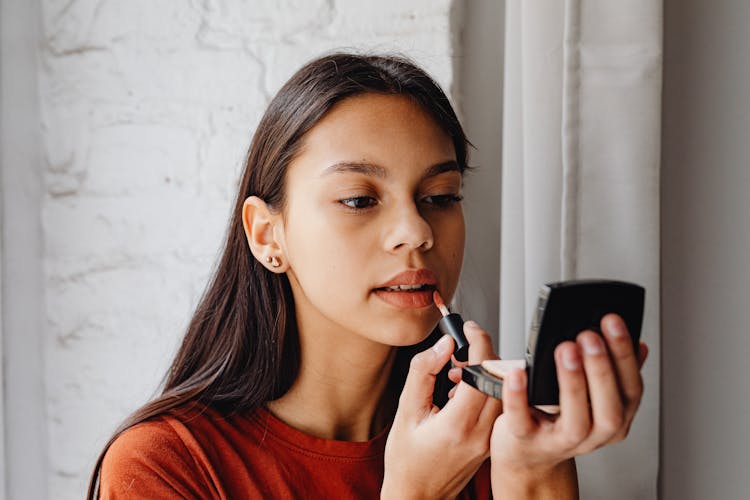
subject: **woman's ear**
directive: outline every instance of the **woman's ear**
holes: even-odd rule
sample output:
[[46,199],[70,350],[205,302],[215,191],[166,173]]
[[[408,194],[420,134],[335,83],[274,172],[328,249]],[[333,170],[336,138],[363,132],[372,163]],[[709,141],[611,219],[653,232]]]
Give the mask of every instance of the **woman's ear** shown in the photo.
[[250,249],[256,259],[269,270],[275,273],[282,273],[287,270],[288,264],[283,253],[281,242],[277,240],[278,233],[274,226],[279,224],[279,216],[273,213],[262,199],[256,196],[251,196],[245,200],[242,210],[242,216],[243,226]]

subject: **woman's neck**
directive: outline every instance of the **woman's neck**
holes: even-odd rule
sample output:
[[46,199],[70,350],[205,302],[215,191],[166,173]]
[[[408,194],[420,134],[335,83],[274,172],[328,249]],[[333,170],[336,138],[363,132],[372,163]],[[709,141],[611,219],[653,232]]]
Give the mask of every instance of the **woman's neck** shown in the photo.
[[290,389],[282,397],[267,404],[267,408],[282,421],[306,433],[323,438],[351,441],[367,441],[389,425],[395,411],[397,395],[388,393],[389,381],[395,356],[396,348],[376,343],[358,336],[312,333],[299,329],[301,360],[298,376]]

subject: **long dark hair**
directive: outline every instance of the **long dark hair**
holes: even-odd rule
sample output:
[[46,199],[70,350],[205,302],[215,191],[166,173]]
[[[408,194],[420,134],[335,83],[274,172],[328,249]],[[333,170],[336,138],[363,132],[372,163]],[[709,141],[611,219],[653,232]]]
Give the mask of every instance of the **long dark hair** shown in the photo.
[[[449,100],[437,84],[413,63],[403,57],[336,53],[313,60],[293,75],[272,100],[253,137],[229,226],[222,256],[187,329],[184,339],[167,374],[161,395],[131,414],[117,429],[98,458],[89,484],[88,499],[98,496],[99,473],[104,455],[111,444],[126,429],[191,401],[197,401],[225,413],[245,413],[283,395],[295,380],[299,365],[299,352],[294,304],[288,279],[285,274],[272,273],[256,260],[248,248],[242,222],[243,200],[252,195],[260,197],[273,209],[281,209],[284,205],[286,170],[299,149],[304,135],[339,101],[365,92],[408,96],[429,113],[452,140],[458,164],[462,172],[466,167],[468,142]],[[402,385],[410,357],[422,348],[422,344],[398,350],[392,378]]]

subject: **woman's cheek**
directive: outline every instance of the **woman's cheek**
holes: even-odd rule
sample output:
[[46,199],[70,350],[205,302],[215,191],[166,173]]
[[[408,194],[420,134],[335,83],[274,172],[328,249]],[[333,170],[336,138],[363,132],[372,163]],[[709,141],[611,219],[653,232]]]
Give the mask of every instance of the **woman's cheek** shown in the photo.
[[450,275],[452,288],[455,290],[457,286],[461,270],[463,259],[465,240],[465,226],[463,216],[462,215],[453,220],[451,224],[444,227],[440,234],[436,236],[436,246],[439,246],[440,252],[444,257],[444,271]]

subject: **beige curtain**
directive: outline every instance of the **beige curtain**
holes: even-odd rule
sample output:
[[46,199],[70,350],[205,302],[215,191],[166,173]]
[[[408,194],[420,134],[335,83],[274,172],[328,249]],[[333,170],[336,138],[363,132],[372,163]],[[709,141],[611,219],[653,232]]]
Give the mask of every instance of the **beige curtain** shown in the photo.
[[579,0],[507,0],[506,31],[501,262],[500,352],[504,358],[521,357],[525,348],[525,336],[539,286],[545,282],[576,278],[603,277],[633,281],[647,287],[647,304],[642,336],[652,350],[644,371],[646,394],[628,440],[579,459],[582,498],[632,499],[655,498],[658,468],[659,376],[659,177],[662,45],[662,2],[645,0],[583,2]]

